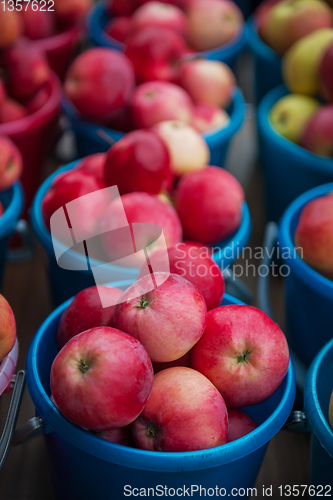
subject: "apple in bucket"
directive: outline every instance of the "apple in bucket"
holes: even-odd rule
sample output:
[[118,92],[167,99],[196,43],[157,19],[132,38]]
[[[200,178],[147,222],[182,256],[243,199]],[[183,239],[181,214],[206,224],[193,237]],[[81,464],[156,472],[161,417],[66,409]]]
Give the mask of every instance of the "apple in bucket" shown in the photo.
[[0,295],[0,362],[7,356],[14,346],[16,338],[16,324],[14,315],[10,305],[3,295]]
[[21,174],[23,166],[23,162],[22,157],[20,152],[14,143],[10,139],[5,136],[0,136],[0,191],[6,190],[12,186],[19,178]]
[[228,442],[231,442],[244,436],[256,429],[257,427],[256,423],[253,420],[245,411],[239,408],[228,408],[228,419],[229,423],[228,434]]
[[135,30],[143,27],[152,26],[168,28],[176,31],[185,37],[186,31],[186,26],[187,22],[185,14],[182,10],[174,5],[172,5],[155,1],[150,1],[136,9],[136,10],[132,16],[132,25]]

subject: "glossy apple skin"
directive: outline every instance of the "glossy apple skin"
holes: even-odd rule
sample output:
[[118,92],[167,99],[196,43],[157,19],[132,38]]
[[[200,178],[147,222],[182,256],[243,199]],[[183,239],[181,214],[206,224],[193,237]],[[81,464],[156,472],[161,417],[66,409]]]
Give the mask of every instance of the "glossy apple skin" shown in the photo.
[[114,328],[106,327],[98,327],[83,332],[70,339],[56,356],[51,367],[51,391],[57,406],[66,418],[84,428],[99,431],[114,429],[128,425],[141,413],[151,392],[153,380],[153,368],[147,352],[140,342],[129,335]]
[[132,29],[132,21],[131,17],[127,16],[121,16],[119,17],[113,18],[108,22],[104,28],[104,31],[110,36],[116,40],[120,42],[125,43],[126,38],[130,33]]
[[142,413],[131,425],[134,439],[138,447],[146,450],[168,452],[181,452],[192,451],[216,447],[227,442],[228,422],[227,410],[223,398],[212,384],[206,378],[196,371],[185,367],[174,367],[162,371],[155,375],[152,392],[150,397]]
[[[116,305],[114,320],[115,327],[127,332],[142,342],[154,362],[167,362],[176,360],[186,354],[201,337],[206,325],[207,310],[204,298],[199,290],[187,280],[175,274],[170,274],[167,280],[149,292],[142,295],[142,287],[146,287],[151,280],[151,276],[145,276],[129,287],[124,293],[122,302]],[[159,278],[166,273],[154,273],[157,283]]]
[[224,109],[208,104],[200,103],[195,105],[193,117],[192,122],[192,126],[200,133],[204,133],[213,131],[219,128],[223,128],[228,126],[230,121],[229,115]]
[[229,425],[228,434],[228,438],[227,442],[231,442],[244,436],[256,429],[257,427],[256,423],[253,420],[245,411],[238,408],[228,408],[228,417]]
[[[20,14],[15,10],[9,10],[6,4],[6,8],[1,9],[0,26],[0,51],[8,47],[17,40],[20,35],[21,35],[23,30],[23,26]],[[4,7],[4,5],[1,6]]]
[[324,156],[329,158],[333,158],[333,103],[322,106],[316,112],[310,119],[306,125],[302,139],[302,146],[316,154]]
[[104,185],[104,170],[105,166],[106,154],[104,153],[96,153],[87,156],[80,161],[77,165],[76,169],[83,171],[92,175],[102,182]]
[[[94,286],[85,289],[78,293],[64,311],[60,319],[57,330],[57,343],[59,350],[74,336],[82,332],[95,327],[104,326],[113,327],[113,321],[115,306],[123,291],[114,287],[102,286],[98,287]],[[112,301],[115,305],[103,308],[100,298],[99,292]]]
[[107,10],[109,13],[115,16],[130,16],[136,8],[136,4],[135,0],[107,0],[106,4]]
[[222,395],[228,407],[240,407],[252,405],[262,402],[271,396],[279,386],[287,372],[289,363],[289,351],[285,335],[276,324],[263,312],[255,307],[244,305],[230,305],[217,307],[207,313],[207,325],[203,336],[191,351],[190,358],[191,367],[201,372],[215,385]]
[[193,111],[193,104],[187,92],[178,86],[167,82],[162,82],[154,81],[152,82],[147,82],[138,86],[133,93],[130,110],[131,109],[132,120],[134,128],[149,128],[160,122],[168,120],[174,120],[181,121],[185,123],[190,123]]
[[221,0],[196,0],[195,2],[191,2],[187,8],[188,24],[188,38],[192,46],[199,51],[204,51],[213,49],[221,46],[229,42],[239,34],[244,23],[244,19],[241,11],[237,5],[233,2]]
[[319,272],[326,274],[332,278],[333,276],[333,194],[322,196],[310,201],[302,210],[295,232],[295,247],[303,249],[299,251],[300,255],[308,264]]
[[64,87],[65,92],[74,105],[83,116],[89,119],[97,122],[104,123],[111,119],[114,114],[122,109],[126,104],[132,92],[135,82],[134,71],[131,63],[124,54],[115,50],[107,48],[94,48],[88,50],[77,57],[70,67],[65,78]]
[[117,185],[121,195],[131,192],[143,191],[152,194],[158,194],[163,190],[168,191],[171,187],[173,179],[170,164],[170,159],[168,151],[162,140],[153,131],[147,130],[137,130],[127,134],[111,147],[107,153],[105,165],[105,182],[107,186]]
[[146,3],[137,9],[132,16],[133,28],[137,29],[149,26],[153,26],[172,29],[176,31],[180,34],[185,37],[187,20],[183,11],[176,6],[165,3],[152,1]]
[[7,97],[2,104],[0,111],[0,124],[16,121],[26,117],[28,114],[26,108],[21,104],[15,100]]
[[[175,209],[171,206],[159,200],[157,196],[142,192],[127,193],[109,204],[100,219],[100,237],[103,250],[110,261],[116,260],[132,254],[135,250],[131,238],[129,251],[127,235],[120,232],[115,240],[111,230],[117,227],[123,227],[123,218],[124,210],[128,223],[131,225],[135,223],[147,223],[160,226],[163,230],[165,241],[167,246],[171,246],[182,241],[182,229],[181,224]],[[148,226],[144,231],[137,236],[135,241],[137,251],[145,247],[149,246],[151,252],[163,246],[161,241],[155,242],[154,233],[150,231]],[[127,265],[132,265],[132,267],[140,267],[143,263],[142,256],[135,254]]]
[[[180,243],[167,249],[171,274],[176,274],[184,278],[197,287],[204,297],[208,311],[220,305],[222,301],[225,290],[225,285],[223,276],[220,269],[211,257],[209,252],[206,248],[198,246],[196,247],[192,244]],[[150,256],[150,263],[155,270],[163,269],[164,257],[164,250],[158,250]],[[145,266],[140,269],[139,278],[145,275],[147,269]]]
[[38,40],[46,38],[52,36],[56,34],[56,19],[53,12],[46,10],[36,9],[38,10],[33,10],[31,4],[26,4],[25,8],[22,9],[21,14],[23,20],[24,28],[24,35],[31,40]]
[[0,191],[6,190],[14,184],[14,182],[18,180],[21,174],[23,167],[23,160],[20,152],[14,143],[8,138],[4,136],[0,136]]
[[4,359],[14,346],[16,338],[16,324],[14,315],[11,307],[3,295],[0,295],[0,362]]
[[178,60],[185,54],[187,50],[186,44],[182,36],[172,29],[162,27],[148,26],[133,31],[126,39],[126,47],[125,54],[133,64],[136,76],[138,82],[144,82],[154,80],[159,80],[172,82],[176,82],[178,78]]
[[319,77],[320,81],[321,91],[323,95],[329,102],[333,102],[333,42],[326,50],[320,64],[319,71]]
[[214,166],[209,166],[203,170],[185,175],[180,179],[175,192],[175,207],[181,221],[184,233],[184,237],[191,240],[202,241],[203,243],[210,244],[221,241],[234,232],[240,226],[242,215],[242,207],[244,200],[244,192],[241,186],[234,176],[225,170]]
[[225,63],[218,61],[214,61],[202,59],[196,59],[183,62],[180,66],[180,77],[179,81],[181,86],[187,91],[195,103],[205,103],[220,107],[228,107],[231,102],[236,83],[235,77],[231,69]]

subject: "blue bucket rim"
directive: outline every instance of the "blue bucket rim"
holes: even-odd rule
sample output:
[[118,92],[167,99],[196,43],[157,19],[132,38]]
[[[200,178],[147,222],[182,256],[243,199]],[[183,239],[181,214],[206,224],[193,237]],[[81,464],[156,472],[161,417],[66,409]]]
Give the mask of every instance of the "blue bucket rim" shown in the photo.
[[[47,426],[45,432],[49,432],[53,429],[65,439],[78,448],[87,451],[94,456],[121,466],[134,469],[169,472],[190,471],[212,468],[238,460],[264,446],[282,427],[291,412],[294,402],[296,390],[295,374],[291,358],[289,362],[288,371],[282,384],[285,384],[284,392],[277,406],[268,418],[253,431],[236,441],[214,448],[183,453],[146,451],[119,445],[99,438],[67,420],[55,406],[52,402],[44,389],[38,374],[37,363],[37,353],[42,336],[73,299],[69,299],[53,311],[40,327],[34,337],[30,346],[26,361],[27,383],[31,398],[41,416],[47,420]],[[125,280],[111,283],[113,287],[129,286],[134,280]],[[224,299],[227,303],[244,304],[237,299],[225,293]],[[258,433],[262,433],[262,439],[259,444],[257,437]],[[61,423],[62,429],[60,433],[58,428]],[[39,400],[39,405],[34,403]]]
[[324,415],[318,398],[317,389],[317,378],[322,363],[325,362],[327,357],[332,361],[333,347],[333,338],[321,349],[313,361],[307,374],[304,390],[304,410],[313,432],[325,450],[333,457],[333,431],[330,426],[327,419]]
[[273,63],[281,64],[281,57],[271,48],[259,37],[255,23],[255,18],[252,14],[246,21],[248,32],[248,44],[252,53],[257,56],[263,59],[269,60]]
[[12,232],[17,221],[22,213],[24,201],[24,197],[22,188],[20,182],[16,181],[8,190],[1,192],[1,194],[7,192],[11,193],[11,197],[9,205],[5,209],[4,213],[0,219],[0,238]]
[[260,102],[258,106],[257,117],[258,128],[262,136],[266,137],[293,158],[297,158],[298,161],[302,161],[304,170],[311,169],[327,174],[332,173],[333,165],[333,160],[313,153],[298,145],[286,139],[276,131],[275,131],[270,122],[269,117],[269,113],[272,107],[277,101],[279,99],[289,93],[289,91],[285,85],[280,85],[267,93]]
[[[81,160],[81,158],[60,168],[48,177],[40,186],[36,194],[30,209],[30,220],[32,229],[36,237],[43,247],[51,257],[55,258],[54,250],[51,235],[47,229],[42,218],[41,207],[42,200],[46,192],[49,188],[54,178],[61,173],[74,168]],[[250,236],[252,228],[251,215],[247,203],[244,202],[243,207],[242,220],[238,229],[225,240],[225,246],[215,253],[213,257],[216,262],[229,262],[234,260],[238,257],[234,255],[237,248],[243,247],[247,242]],[[110,271],[113,268],[119,271],[120,269],[130,277],[134,273],[138,273],[140,269],[115,266],[109,263]],[[71,251],[72,256],[86,262],[86,257],[77,252]],[[229,258],[225,255],[225,251],[232,249],[234,258]],[[98,265],[99,263],[91,259],[92,264]],[[216,247],[223,242],[214,244]],[[63,246],[64,250],[67,250],[67,247]],[[61,244],[58,245],[61,249]]]
[[[100,20],[101,16],[105,14],[106,8],[105,2],[103,0],[99,0],[90,10],[86,18],[86,27],[88,34],[96,45],[109,47],[121,51],[125,51],[125,44],[107,35],[102,26]],[[244,50],[248,41],[248,30],[246,22],[244,22],[243,28],[239,34],[231,41],[220,47],[211,50],[193,53],[190,57],[201,57],[214,59],[214,57],[223,57],[226,59]],[[112,19],[110,15],[108,19]]]
[[293,236],[290,231],[291,222],[296,213],[311,200],[320,196],[322,196],[333,190],[333,183],[329,183],[314,188],[302,194],[291,203],[284,213],[280,221],[278,238],[281,246],[289,249],[291,258],[285,259],[295,273],[307,286],[311,286],[315,291],[328,298],[333,299],[333,282],[309,266],[298,254],[294,252],[294,247]]

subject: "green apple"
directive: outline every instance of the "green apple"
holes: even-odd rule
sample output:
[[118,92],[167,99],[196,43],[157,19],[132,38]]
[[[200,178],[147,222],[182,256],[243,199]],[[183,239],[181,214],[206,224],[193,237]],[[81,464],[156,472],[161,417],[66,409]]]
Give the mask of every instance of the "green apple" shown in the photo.
[[329,403],[329,410],[328,415],[329,419],[329,423],[332,429],[333,429],[333,392],[332,392]]
[[279,54],[282,54],[298,40],[320,28],[328,28],[332,27],[332,12],[327,3],[322,0],[282,0],[276,4],[271,8],[267,17],[267,21],[263,27],[264,31],[263,35],[267,44]]
[[299,144],[303,135],[303,133],[308,122],[320,106],[319,102],[315,99],[308,96],[297,94],[290,94],[278,100],[271,109],[269,115],[269,119],[273,128],[285,138],[297,144]]
[[326,28],[320,29],[304,37],[296,42],[288,49],[283,58],[282,63],[282,70],[285,83],[292,92],[313,96],[318,95],[320,91],[319,70],[321,60],[327,48],[333,40],[333,28]]

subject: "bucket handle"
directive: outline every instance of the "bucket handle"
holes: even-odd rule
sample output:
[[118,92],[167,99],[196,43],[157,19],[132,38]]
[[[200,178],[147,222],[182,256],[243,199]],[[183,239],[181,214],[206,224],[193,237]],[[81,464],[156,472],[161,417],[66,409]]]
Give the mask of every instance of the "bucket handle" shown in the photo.
[[23,218],[17,221],[14,231],[14,234],[18,234],[23,243],[23,247],[18,249],[10,249],[7,253],[7,257],[8,261],[15,262],[24,262],[29,260],[34,256],[35,247],[34,242],[32,237],[27,223]]
[[19,411],[24,390],[25,386],[25,374],[24,370],[20,370],[17,374],[15,378],[14,386],[9,408],[6,420],[2,434],[0,440],[0,472],[7,457],[12,441],[14,431],[16,424]]

